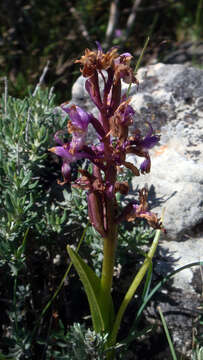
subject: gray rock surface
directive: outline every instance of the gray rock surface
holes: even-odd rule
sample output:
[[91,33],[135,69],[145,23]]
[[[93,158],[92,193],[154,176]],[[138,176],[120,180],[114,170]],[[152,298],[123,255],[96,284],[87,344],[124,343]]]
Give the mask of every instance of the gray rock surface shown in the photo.
[[158,64],[145,69],[141,69],[138,75],[140,82],[140,92],[132,96],[132,104],[136,111],[136,123],[144,123],[148,119],[157,130],[160,130],[161,138],[160,145],[152,151],[152,169],[150,174],[133,180],[133,185],[142,184],[148,184],[152,207],[160,213],[161,207],[165,207],[165,224],[169,238],[175,240],[179,240],[203,221],[203,113],[201,104],[203,91],[203,71],[193,68],[180,65],[168,65]]
[[196,226],[202,222],[203,218],[203,214],[202,210],[203,204],[203,164],[198,161],[197,162],[183,155],[182,153],[184,149],[178,138],[173,137],[166,145],[164,145],[153,152],[152,161],[152,168],[150,174],[133,179],[133,189],[147,184],[149,191],[149,200],[151,203],[151,208],[161,216],[161,209],[165,208],[164,220],[164,224],[167,231],[167,237],[176,241],[186,238],[186,236],[191,235]]

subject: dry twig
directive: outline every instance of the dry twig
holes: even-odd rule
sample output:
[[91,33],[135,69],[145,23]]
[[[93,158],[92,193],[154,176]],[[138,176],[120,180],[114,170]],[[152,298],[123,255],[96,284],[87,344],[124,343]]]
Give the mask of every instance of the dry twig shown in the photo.
[[111,2],[110,9],[109,19],[106,32],[105,39],[103,46],[104,48],[108,48],[110,46],[116,27],[118,22],[119,16],[119,0],[114,0]]
[[88,41],[90,42],[91,40],[89,34],[85,25],[80,14],[79,13],[68,1],[67,4],[72,15],[74,17],[78,24],[79,30],[80,31],[82,36]]

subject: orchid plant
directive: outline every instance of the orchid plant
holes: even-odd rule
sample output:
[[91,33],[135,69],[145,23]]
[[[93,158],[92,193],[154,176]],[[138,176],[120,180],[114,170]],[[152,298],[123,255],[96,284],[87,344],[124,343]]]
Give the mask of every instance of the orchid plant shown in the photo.
[[[55,138],[57,145],[49,150],[62,158],[62,170],[63,180],[61,184],[71,182],[71,163],[81,159],[88,159],[92,165],[92,171],[79,169],[80,176],[71,186],[86,190],[87,196],[89,219],[92,225],[101,236],[103,244],[103,260],[101,278],[99,278],[80,256],[68,245],[68,253],[84,286],[88,299],[94,331],[101,334],[108,334],[107,349],[107,360],[114,359],[115,353],[111,350],[115,345],[122,318],[130,300],[144,277],[150,265],[157,246],[160,233],[163,229],[161,220],[153,213],[148,210],[147,195],[147,190],[144,188],[139,191],[139,201],[132,201],[122,208],[118,206],[116,194],[120,193],[126,195],[130,189],[126,181],[118,182],[117,177],[123,166],[130,169],[135,177],[150,172],[151,164],[149,150],[159,142],[159,136],[153,133],[153,127],[149,124],[149,132],[144,137],[138,128],[129,136],[129,127],[133,122],[134,110],[130,104],[131,100],[127,93],[123,96],[121,90],[122,81],[128,84],[138,83],[130,63],[132,57],[130,53],[119,54],[116,47],[105,53],[97,42],[97,51],[86,49],[84,55],[75,62],[80,64],[82,75],[86,78],[85,87],[92,101],[98,110],[98,118],[75,105],[62,104],[62,109],[69,115],[68,128],[68,133],[72,135],[71,141],[63,143],[60,131],[56,133]],[[138,218],[146,219],[150,226],[157,229],[155,237],[142,265],[124,297],[117,314],[115,314],[113,301],[111,293],[117,242],[118,225],[123,221],[132,221]],[[89,123],[93,126],[97,135],[96,143],[89,145],[86,139]],[[129,153],[144,158],[139,168],[125,158]]]

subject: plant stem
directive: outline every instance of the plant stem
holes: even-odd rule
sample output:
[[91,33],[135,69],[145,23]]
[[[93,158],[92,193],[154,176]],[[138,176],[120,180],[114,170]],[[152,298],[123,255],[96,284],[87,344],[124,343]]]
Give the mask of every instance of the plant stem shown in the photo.
[[[106,312],[109,314],[108,328],[104,330],[106,330],[106,332],[111,332],[114,319],[112,317],[110,318],[111,311],[110,310],[110,297],[112,285],[114,268],[115,258],[115,253],[117,242],[117,225],[113,224],[111,228],[111,232],[109,236],[103,239],[104,243],[103,250],[103,262],[102,266],[101,285],[101,302],[102,302]],[[108,351],[106,359],[109,360],[113,360],[114,358],[114,352],[113,350],[109,352]]]
[[[115,252],[117,244],[117,225],[115,222],[115,201],[117,200],[112,201],[106,200],[106,217],[107,223],[106,225],[108,229],[107,236],[102,240],[104,241],[103,246],[103,262],[102,266],[101,285],[101,299],[106,303],[110,297],[111,290],[113,277],[115,258]],[[110,172],[113,174],[115,169],[112,167]],[[111,178],[112,182],[116,179]],[[109,173],[106,178],[109,178]],[[106,309],[108,312],[108,305]]]
[[104,243],[103,250],[103,262],[102,267],[101,286],[101,290],[104,295],[111,292],[112,283],[114,267],[115,257],[115,252],[117,240],[117,236],[113,236],[115,237],[107,237],[103,239]]
[[[148,45],[150,38],[148,35],[145,41],[144,46],[137,62],[136,66],[134,70],[134,74],[137,74],[137,72],[139,68],[141,62],[144,55],[144,53]],[[129,96],[132,84],[133,83],[130,83],[127,91],[126,97],[128,98],[128,96]]]
[[105,332],[110,332],[114,321],[114,317],[113,313],[111,297],[111,292],[113,277],[115,258],[115,254],[117,243],[117,225],[115,222],[114,206],[114,202],[110,201],[107,201],[106,212],[108,231],[107,236],[103,240],[103,259],[101,279],[100,296],[100,301],[103,305],[103,307],[108,315],[108,320],[106,326]]

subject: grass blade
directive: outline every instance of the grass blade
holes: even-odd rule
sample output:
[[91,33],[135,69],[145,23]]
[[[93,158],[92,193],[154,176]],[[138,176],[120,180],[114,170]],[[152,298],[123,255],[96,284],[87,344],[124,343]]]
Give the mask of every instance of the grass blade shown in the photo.
[[144,309],[149,301],[152,297],[163,285],[166,282],[175,275],[181,271],[182,271],[185,269],[196,266],[203,265],[203,261],[198,261],[196,262],[190,263],[183,266],[175,270],[169,274],[164,277],[151,291],[147,297],[145,299],[139,309],[134,323],[132,329],[135,327],[137,327],[138,322]]
[[174,347],[170,336],[166,322],[162,312],[160,306],[158,306],[157,309],[159,312],[161,319],[164,329],[167,339],[171,353],[173,360],[177,360],[177,359]]

